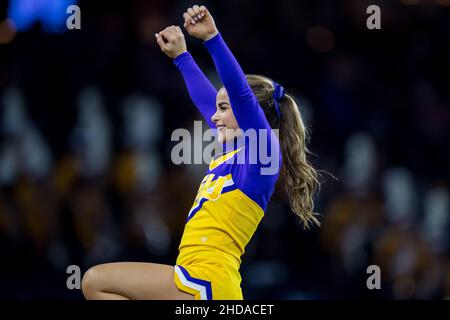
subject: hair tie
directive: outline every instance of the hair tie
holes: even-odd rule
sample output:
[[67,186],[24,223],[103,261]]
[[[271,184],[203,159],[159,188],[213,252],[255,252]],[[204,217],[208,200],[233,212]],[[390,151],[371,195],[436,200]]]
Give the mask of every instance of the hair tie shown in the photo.
[[273,96],[275,104],[275,109],[277,114],[280,119],[282,115],[282,113],[280,110],[279,101],[283,98],[285,94],[285,90],[284,87],[277,83],[278,82],[272,81],[274,88]]

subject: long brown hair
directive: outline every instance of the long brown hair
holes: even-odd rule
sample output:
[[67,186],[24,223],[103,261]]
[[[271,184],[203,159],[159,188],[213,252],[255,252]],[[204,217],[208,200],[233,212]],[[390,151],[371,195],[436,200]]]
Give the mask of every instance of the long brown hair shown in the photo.
[[280,146],[283,160],[281,170],[281,177],[284,181],[285,189],[288,195],[290,206],[294,213],[298,215],[305,227],[309,228],[310,224],[320,225],[314,212],[314,195],[319,185],[317,172],[307,159],[308,150],[306,146],[306,142],[308,134],[304,124],[297,104],[294,98],[288,94],[284,94],[278,103],[281,116],[278,115],[275,106],[275,101],[273,95],[275,89],[272,80],[263,76],[255,75],[246,75],[247,80],[260,105],[261,106],[272,129],[279,129],[279,134]]

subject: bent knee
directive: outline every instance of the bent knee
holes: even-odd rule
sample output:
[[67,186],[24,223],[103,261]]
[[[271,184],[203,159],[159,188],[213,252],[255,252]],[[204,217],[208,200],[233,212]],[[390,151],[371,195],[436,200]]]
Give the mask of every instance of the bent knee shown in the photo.
[[96,299],[97,296],[98,298],[98,294],[101,290],[101,279],[100,274],[101,274],[100,270],[100,266],[94,266],[87,270],[83,276],[81,284],[83,296],[88,300]]

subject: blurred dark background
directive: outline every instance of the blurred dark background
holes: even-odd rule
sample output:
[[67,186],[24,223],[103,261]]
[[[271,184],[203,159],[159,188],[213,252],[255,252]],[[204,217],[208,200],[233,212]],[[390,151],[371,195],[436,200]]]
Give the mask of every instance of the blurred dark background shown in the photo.
[[[275,299],[442,299],[450,297],[450,239],[449,154],[450,120],[450,0],[363,1],[359,0],[331,1],[241,1],[204,1],[215,18],[216,24],[246,73],[264,74],[276,80],[295,93],[311,133],[310,146],[313,165],[336,176],[337,181],[324,172],[316,209],[321,215],[322,227],[304,231],[282,192],[276,192],[262,222],[242,258],[243,294],[246,299],[270,298]],[[116,261],[137,261],[174,264],[186,217],[204,173],[205,165],[174,165],[171,160],[171,133],[177,128],[192,129],[194,120],[202,119],[191,102],[177,68],[157,47],[153,35],[169,25],[182,25],[182,13],[193,1],[112,1],[0,1],[0,299],[82,299],[81,291],[66,289],[66,267],[77,264],[83,272],[95,264]],[[187,36],[188,49],[216,86],[221,87],[212,62],[200,42]],[[81,30],[67,30],[65,8],[72,3],[81,7]],[[381,290],[366,289],[367,268],[372,263],[381,267]],[[366,8],[374,3],[381,8],[381,30],[368,30]]]

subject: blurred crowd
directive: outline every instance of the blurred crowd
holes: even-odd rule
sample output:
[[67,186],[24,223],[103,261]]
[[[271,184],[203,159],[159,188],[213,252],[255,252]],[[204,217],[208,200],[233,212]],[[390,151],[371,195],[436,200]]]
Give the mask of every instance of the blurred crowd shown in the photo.
[[[274,78],[295,94],[311,135],[309,143],[311,161],[321,172],[322,187],[316,198],[316,209],[323,225],[305,231],[289,208],[282,186],[278,186],[259,228],[247,248],[241,269],[244,297],[248,299],[446,299],[450,298],[450,195],[449,190],[450,138],[450,60],[450,1],[376,1],[382,12],[382,30],[368,30],[365,25],[367,1],[244,1],[234,1],[206,3],[223,35],[246,73],[259,73]],[[66,288],[67,266],[78,265],[83,272],[95,264],[116,261],[136,261],[174,264],[186,217],[208,164],[176,165],[171,162],[171,133],[178,128],[193,129],[193,121],[202,119],[192,104],[176,66],[158,50],[153,34],[169,25],[182,23],[182,12],[193,3],[186,1],[137,0],[120,4],[81,1],[82,29],[48,34],[37,24],[25,31],[18,31],[9,42],[0,44],[0,274],[0,299],[82,299],[81,291]],[[188,38],[188,49],[217,88],[222,85],[202,44]],[[379,265],[381,273],[381,290],[367,289],[368,266]],[[7,19],[8,6],[3,4],[0,20]]]

